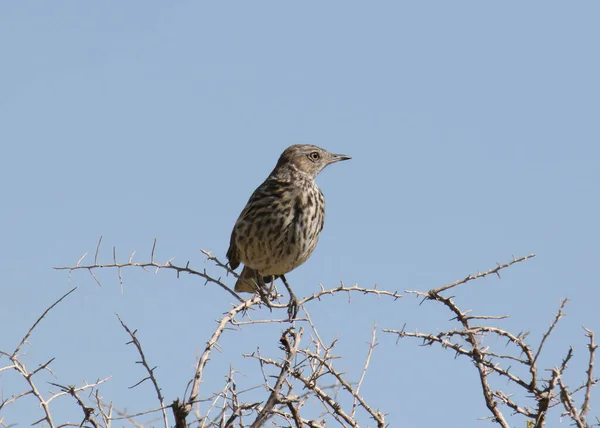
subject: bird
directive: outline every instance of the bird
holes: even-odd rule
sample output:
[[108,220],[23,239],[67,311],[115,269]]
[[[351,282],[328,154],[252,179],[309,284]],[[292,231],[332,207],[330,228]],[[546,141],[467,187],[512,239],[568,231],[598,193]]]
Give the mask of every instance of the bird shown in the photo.
[[316,175],[330,164],[350,159],[350,156],[331,153],[317,146],[308,144],[296,144],[285,149],[279,158],[275,167],[263,183],[254,191],[233,227],[227,257],[231,269],[235,270],[243,262],[244,267],[234,287],[235,292],[259,293],[267,304],[263,291],[267,283],[273,283],[277,278],[281,278],[290,295],[288,310],[291,319],[297,315],[297,300],[284,276],[308,260],[317,245],[319,235],[324,226],[325,206],[324,195],[315,182]]

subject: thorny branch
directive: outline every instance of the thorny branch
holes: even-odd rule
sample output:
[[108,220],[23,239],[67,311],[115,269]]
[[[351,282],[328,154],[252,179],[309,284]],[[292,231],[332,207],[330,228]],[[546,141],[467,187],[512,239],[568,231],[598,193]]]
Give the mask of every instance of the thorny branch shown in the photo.
[[354,417],[356,413],[357,406],[359,399],[359,394],[361,386],[365,378],[366,373],[369,366],[372,354],[376,345],[377,347],[376,338],[377,325],[375,322],[372,332],[372,336],[371,341],[369,345],[369,348],[365,363],[361,376],[355,389],[355,391],[353,391],[354,399],[351,416]]
[[32,371],[28,370],[25,364],[20,359],[20,351],[27,342],[31,335],[48,313],[60,303],[68,296],[76,290],[75,287],[63,295],[45,310],[28,331],[12,353],[5,352],[0,350],[0,357],[5,356],[10,360],[11,365],[0,368],[0,372],[13,369],[28,383],[29,390],[17,394],[10,399],[4,400],[0,403],[0,410],[9,405],[13,404],[18,400],[25,396],[32,395],[36,398],[44,414],[43,417],[32,423],[33,426],[45,422],[51,428],[58,426],[64,426],[64,424],[56,425],[51,412],[50,403],[56,399],[64,395],[71,395],[75,400],[77,404],[84,412],[84,418],[81,423],[82,426],[86,421],[96,427],[97,427],[96,421],[93,417],[94,413],[94,409],[85,405],[78,393],[88,389],[93,391],[101,384],[107,381],[111,377],[103,379],[91,384],[86,383],[80,387],[76,387],[71,385],[67,387],[54,383],[51,384],[60,388],[60,392],[54,393],[45,400],[36,383],[36,375],[44,371],[51,372],[49,366],[54,361],[53,357]]
[[[136,251],[132,252],[127,262],[118,263],[116,259],[116,251],[113,247],[113,263],[106,263],[102,264],[98,263],[98,255],[102,240],[102,236],[97,245],[95,254],[94,263],[90,265],[81,265],[87,254],[87,252],[81,257],[75,266],[53,267],[57,270],[68,270],[70,275],[72,271],[79,270],[87,270],[99,285],[102,285],[93,272],[94,269],[112,268],[116,268],[118,273],[121,285],[122,285],[121,269],[128,267],[136,267],[141,268],[147,271],[147,268],[151,267],[156,269],[155,274],[161,269],[168,269],[175,270],[178,277],[182,272],[201,277],[208,283],[213,283],[219,286],[232,295],[240,302],[244,300],[219,278],[215,278],[207,274],[206,270],[200,271],[189,268],[190,262],[188,261],[185,266],[179,266],[172,263],[173,258],[168,260],[164,263],[160,263],[155,260],[156,239],[154,241],[149,262],[134,262],[133,259]],[[223,264],[223,266],[228,272],[236,276],[238,275]],[[211,257],[210,260],[216,260]]]
[[[266,403],[257,416],[251,427],[256,428],[263,426],[266,421],[273,416],[273,408],[278,404],[291,402],[282,394],[281,390],[288,375],[292,367],[293,361],[296,355],[303,333],[303,328],[297,334],[292,328],[288,328],[281,336],[280,341],[285,352],[286,356],[281,366],[281,370],[274,387],[271,388],[271,393]],[[292,404],[291,410],[295,410]]]
[[536,256],[534,254],[530,254],[519,258],[514,258],[510,261],[506,263],[502,264],[498,264],[497,267],[488,270],[484,272],[479,272],[473,275],[469,275],[462,279],[433,290],[432,289],[431,293],[438,294],[442,292],[455,287],[459,285],[467,283],[467,282],[486,277],[486,276],[496,274],[500,279],[500,271],[509,267],[514,264],[523,262]]
[[211,352],[218,342],[221,335],[224,331],[226,327],[238,313],[248,310],[251,307],[260,303],[261,302],[260,297],[256,296],[235,307],[230,311],[220,320],[216,329],[207,343],[204,351],[198,361],[197,366],[188,401],[188,405],[192,405],[198,397],[200,385],[204,368],[209,358]]
[[[507,318],[484,315],[467,315],[468,311],[462,311],[452,297],[445,297],[442,293],[455,287],[492,274],[499,275],[499,271],[534,257],[532,254],[521,258],[514,258],[509,262],[498,266],[485,272],[467,276],[462,280],[428,291],[406,291],[442,305],[451,312],[459,327],[445,330],[437,333],[409,332],[404,330],[383,329],[384,332],[395,334],[398,338],[411,337],[421,339],[424,345],[438,344],[445,349],[451,349],[457,354],[468,358],[473,362],[478,374],[485,403],[495,422],[504,428],[511,426],[502,410],[502,404],[513,412],[529,419],[528,426],[540,428],[546,424],[548,412],[558,400],[562,402],[573,423],[579,427],[587,427],[585,417],[589,410],[589,399],[591,388],[599,381],[593,377],[594,352],[596,348],[591,331],[587,330],[590,341],[590,355],[585,386],[585,396],[580,412],[575,408],[573,396],[575,391],[568,391],[562,383],[562,376],[574,354],[571,347],[559,366],[552,369],[550,379],[539,379],[539,358],[546,342],[551,335],[562,316],[567,299],[562,300],[558,312],[535,348],[526,341],[528,333],[515,334],[497,327],[481,325],[472,325],[474,321]],[[529,400],[533,400],[532,406],[520,404],[515,400],[515,394],[492,389],[490,373],[508,380],[508,387],[513,387]],[[489,335],[506,339],[508,343],[514,345],[517,352],[491,350],[489,346],[483,345]],[[506,366],[504,361],[527,369],[528,377],[524,378],[516,374],[518,370],[510,365]]]
[[[299,324],[307,323],[311,342],[302,346],[304,328],[285,327],[279,340],[284,354],[279,360],[263,355],[259,351],[243,355],[257,360],[265,383],[240,390],[235,379],[237,371],[230,366],[224,386],[217,392],[201,391],[205,368],[226,329],[249,329],[262,324],[287,323],[287,318],[252,319],[253,307],[261,305],[261,299],[258,295],[244,301],[222,279],[207,272],[190,268],[190,262],[180,266],[173,264],[173,258],[161,264],[155,260],[156,239],[153,244],[149,262],[134,262],[135,250],[126,262],[119,262],[113,247],[111,263],[99,263],[102,237],[95,248],[93,264],[82,264],[87,252],[75,265],[55,268],[61,270],[86,270],[100,286],[95,269],[112,268],[117,270],[119,285],[123,287],[122,269],[131,267],[174,270],[178,276],[183,272],[217,285],[235,298],[235,305],[220,318],[196,363],[194,373],[182,398],[166,405],[158,382],[136,335],[118,318],[141,357],[139,362],[149,374],[134,386],[150,379],[161,407],[133,414],[120,410],[100,398],[98,386],[108,379],[78,387],[55,384],[60,390],[45,401],[32,380],[37,373],[48,370],[52,359],[30,373],[18,359],[18,353],[42,318],[70,292],[49,307],[28,332],[12,354],[0,352],[12,362],[0,371],[16,370],[29,381],[30,389],[0,401],[0,409],[27,395],[36,396],[45,416],[35,423],[45,422],[50,427],[58,426],[52,418],[49,404],[61,395],[71,395],[84,414],[81,426],[110,427],[112,421],[127,420],[133,426],[145,426],[136,418],[159,411],[165,428],[171,425],[166,409],[172,408],[174,425],[179,428],[200,427],[266,426],[323,427],[336,422],[342,426],[358,427],[367,416],[379,427],[386,427],[385,414],[369,403],[360,391],[377,342],[375,325],[361,374],[356,382],[336,368],[334,350],[336,339],[327,346],[308,313],[306,302],[320,302],[323,297],[343,293],[350,297],[356,295],[370,295],[397,300],[402,297],[398,292],[342,284],[329,290],[322,286],[320,290],[300,300],[298,304],[307,316],[293,320]],[[452,297],[445,296],[444,292],[492,274],[499,276],[501,270],[535,257],[531,254],[508,262],[429,291],[405,291],[442,305],[451,312],[458,325],[436,334],[387,329],[382,332],[397,334],[397,338],[412,337],[422,340],[424,345],[439,345],[471,360],[477,371],[485,403],[496,423],[503,427],[512,426],[503,412],[505,408],[528,419],[528,426],[539,428],[545,425],[549,410],[562,403],[567,415],[577,427],[587,427],[592,388],[599,381],[592,376],[596,346],[593,333],[587,329],[589,357],[585,383],[569,391],[563,380],[563,375],[573,355],[572,347],[560,364],[552,369],[547,379],[539,379],[539,359],[545,344],[561,318],[566,300],[561,303],[558,313],[538,345],[534,347],[527,341],[528,333],[514,334],[497,327],[482,324],[489,320],[502,320],[507,316],[473,315],[461,309]],[[504,351],[493,350],[484,345],[488,336],[500,337],[513,346]],[[204,256],[218,268],[237,278],[236,273],[209,252],[202,250]],[[305,408],[316,408],[308,403],[319,403],[325,410],[318,418],[306,417]],[[501,389],[491,387],[497,381],[491,374],[508,381]],[[88,389],[94,403],[87,403],[79,393]],[[579,410],[574,394],[580,390],[584,396]],[[511,364],[527,368],[526,375],[518,374]],[[522,404],[519,398],[524,396],[533,401],[533,405]],[[272,309],[286,308],[288,305],[273,303]],[[190,422],[188,417],[195,406],[195,420]],[[505,388],[516,388],[522,394],[514,394]],[[0,426],[7,425],[0,418]],[[275,368],[276,374],[268,374]]]
[[[122,268],[137,267],[146,270],[153,267],[157,273],[160,269],[173,269],[178,275],[183,272],[203,278],[206,282],[218,285],[236,298],[238,303],[218,321],[215,329],[198,360],[195,373],[189,385],[189,393],[184,394],[185,400],[175,399],[171,405],[176,427],[186,427],[186,419],[194,406],[207,400],[212,402],[211,408],[217,410],[216,402],[221,402],[220,423],[232,424],[237,418],[254,413],[258,425],[275,415],[299,426],[306,425],[306,419],[301,416],[300,410],[310,395],[302,395],[302,399],[299,403],[296,397],[273,393],[282,389],[282,384],[277,384],[275,389],[269,389],[270,398],[265,405],[237,403],[241,395],[232,389],[234,384],[232,373],[223,391],[212,398],[199,398],[204,369],[212,352],[217,346],[223,332],[230,326],[238,328],[267,323],[288,323],[288,319],[250,319],[248,310],[262,303],[258,296],[245,301],[218,277],[213,276],[205,270],[192,269],[189,262],[184,266],[175,265],[172,258],[163,263],[156,262],[156,241],[154,241],[150,255],[150,261],[142,262],[134,261],[135,250],[127,261],[119,262],[113,247],[111,263],[103,263],[99,261],[102,238],[100,238],[94,253],[93,264],[83,264],[86,254],[73,266],[58,267],[54,269],[69,270],[69,275],[76,270],[87,270],[99,285],[99,278],[93,272],[97,269],[112,268],[117,270],[119,283],[123,288]],[[300,301],[301,306],[311,301],[320,301],[322,296],[345,293],[349,296],[354,293],[375,295],[380,298],[389,297],[396,300],[402,297],[398,292],[341,284],[338,288],[326,289],[321,285],[321,290]],[[158,396],[165,426],[167,421],[163,396],[153,373],[154,369],[149,366],[140,344],[134,333],[121,321],[122,325],[130,335],[141,357],[141,363],[150,375],[139,382],[150,379]],[[355,419],[358,404],[363,408],[366,403],[356,390],[353,394],[352,416],[348,416],[342,410],[333,417],[339,420]],[[207,251],[201,250],[207,259],[217,267],[237,278],[237,274],[224,263]],[[375,345],[373,341],[356,389],[360,389]],[[323,389],[315,386],[317,390],[308,390],[322,402],[331,404],[333,399],[325,397]],[[283,369],[281,380],[291,392],[293,388],[290,382],[293,378],[292,373]],[[298,318],[294,322],[309,322],[314,335],[319,336],[310,319]],[[319,352],[324,351],[323,359],[328,357],[331,348],[320,347],[314,355],[319,355]],[[207,415],[202,420],[202,426],[218,421]],[[294,352],[296,356],[301,337],[294,336]],[[272,303],[272,309],[286,308],[287,305]],[[313,367],[323,367],[322,362],[308,362]],[[225,419],[225,409],[230,409],[233,413]],[[320,426],[317,421],[311,419],[310,426]],[[120,417],[130,417],[145,413],[141,413],[134,415],[124,414]],[[348,381],[345,389],[353,388]],[[274,400],[284,407],[274,405]],[[282,338],[289,338],[289,333]],[[314,357],[306,357],[310,361]]]
[[141,344],[136,335],[137,330],[132,332],[127,325],[122,320],[119,315],[116,315],[123,328],[124,328],[131,338],[131,341],[126,344],[134,344],[140,356],[141,360],[137,362],[145,368],[148,374],[148,376],[135,384],[130,388],[134,388],[149,379],[152,383],[158,398],[163,418],[163,421],[165,428],[169,428],[169,424],[162,394],[154,373],[155,367],[151,368],[147,361]]
[[589,339],[589,343],[588,347],[589,353],[589,359],[587,371],[586,370],[587,378],[585,388],[585,392],[584,401],[581,408],[580,416],[585,420],[590,410],[591,390],[592,386],[594,386],[596,382],[593,376],[594,360],[595,351],[597,350],[598,346],[594,340],[594,334],[591,330],[584,328],[586,335]]
[[29,330],[25,335],[10,357],[14,357],[18,355],[19,352],[22,347],[27,341],[33,331],[49,312],[64,299],[69,295],[75,291],[77,288],[77,286],[66,293],[45,310],[42,314],[35,322]]

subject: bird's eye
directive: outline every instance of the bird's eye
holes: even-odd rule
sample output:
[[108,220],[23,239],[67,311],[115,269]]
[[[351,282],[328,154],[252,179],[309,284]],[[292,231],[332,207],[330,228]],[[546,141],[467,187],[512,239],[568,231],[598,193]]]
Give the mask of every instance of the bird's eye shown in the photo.
[[315,161],[319,160],[320,158],[320,154],[316,151],[312,152],[308,155],[308,156],[310,160]]

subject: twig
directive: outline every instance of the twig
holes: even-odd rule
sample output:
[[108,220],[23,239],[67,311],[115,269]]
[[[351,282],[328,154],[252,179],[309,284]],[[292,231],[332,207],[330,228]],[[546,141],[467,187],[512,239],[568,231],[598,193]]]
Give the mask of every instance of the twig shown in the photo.
[[[95,412],[95,409],[87,406],[79,396],[78,392],[82,391],[88,388],[93,388],[109,379],[110,377],[103,380],[100,380],[94,384],[87,384],[82,387],[78,388],[72,385],[66,386],[61,385],[56,383],[49,383],[52,385],[60,388],[62,392],[54,395],[52,399],[56,398],[61,395],[67,394],[72,396],[76,401],[78,405],[82,410],[84,414],[84,418],[80,424],[80,426],[84,426],[84,422],[88,422],[94,426],[94,428],[98,428],[99,426],[93,416]],[[48,400],[49,403],[52,400]]]
[[273,415],[272,410],[276,404],[283,402],[281,394],[281,389],[285,379],[292,366],[292,362],[296,355],[303,333],[302,327],[297,334],[291,326],[281,335],[280,342],[285,350],[286,356],[282,364],[280,373],[268,399],[264,407],[260,412],[251,426],[253,428],[258,428],[264,425],[268,419]]
[[[317,386],[315,381],[311,378],[306,378],[302,376],[300,372],[296,370],[291,370],[290,374],[304,385],[304,387],[312,391],[318,399],[324,403],[331,411],[330,415],[342,423],[342,420],[349,425],[356,428],[359,427],[358,423],[345,412],[339,403],[335,401],[331,395],[326,393],[323,389]],[[276,361],[255,355],[248,355],[248,356],[256,359],[265,364],[273,365],[281,369],[284,364]],[[305,351],[298,350],[299,353]]]
[[165,428],[169,428],[168,420],[164,404],[164,399],[154,373],[155,367],[151,368],[147,361],[140,342],[136,336],[137,330],[132,332],[129,328],[123,321],[118,314],[115,314],[122,326],[132,339],[132,340],[126,344],[134,344],[141,358],[137,363],[141,364],[146,370],[148,372],[148,376],[130,388],[133,388],[145,381],[145,380],[150,379],[153,385],[159,401],[160,407],[162,410],[163,421]]
[[50,310],[54,308],[57,305],[65,298],[77,289],[77,287],[75,287],[66,293],[45,310],[42,314],[35,322],[23,338],[12,354],[12,358],[16,357],[18,353],[21,348],[26,342],[29,337],[33,331]]
[[183,403],[177,400],[172,404],[173,411],[175,418],[177,428],[186,426],[185,419],[192,409],[192,406],[198,398],[200,385],[204,368],[207,362],[212,349],[216,346],[221,335],[224,331],[226,327],[237,314],[246,310],[255,305],[260,304],[261,300],[260,296],[254,296],[254,297],[236,306],[221,318],[213,334],[207,343],[204,351],[199,358],[192,384],[191,392],[187,401]]
[[534,357],[533,361],[534,365],[540,354],[547,339],[550,335],[560,319],[562,318],[563,314],[563,310],[565,306],[569,299],[562,299],[558,312],[550,326],[546,332],[543,336],[537,351]]
[[516,263],[523,262],[531,258],[535,257],[535,254],[530,254],[519,258],[518,259],[513,256],[513,258],[511,261],[504,264],[498,264],[497,268],[489,269],[488,271],[481,273],[481,272],[473,275],[469,275],[463,279],[454,282],[436,289],[432,290],[433,293],[440,293],[461,284],[474,280],[485,277],[492,274],[496,274],[499,278],[499,272],[503,269],[507,268]]
[[373,327],[372,334],[371,343],[370,341],[368,353],[366,358],[363,370],[355,390],[356,394],[354,398],[353,406],[352,408],[351,417],[354,419],[358,403],[357,395],[359,395],[361,386],[364,380],[367,370],[369,366],[371,357],[375,346],[377,346],[376,341],[376,337],[377,323],[375,323]]
[[[4,352],[0,352],[0,354],[8,357],[12,364],[10,367],[20,373],[29,385],[30,390],[20,396],[23,396],[31,394],[35,396],[40,403],[40,407],[44,410],[44,417],[33,423],[33,425],[46,421],[50,428],[54,428],[55,426],[50,412],[49,401],[45,401],[34,382],[33,378],[35,374],[44,369],[49,370],[48,365],[55,359],[52,358],[33,372],[29,372],[21,361],[18,360],[19,352],[38,325],[53,308],[69,295],[77,289],[77,286],[62,296],[46,309],[38,319],[34,323],[11,354]],[[2,404],[6,405],[7,403]]]
[[590,354],[589,359],[588,367],[586,371],[587,377],[585,388],[585,394],[583,403],[580,412],[580,416],[585,423],[587,416],[590,409],[591,391],[592,386],[595,385],[596,382],[593,377],[594,357],[595,352],[599,346],[594,343],[594,333],[590,329],[584,328],[586,335],[589,339],[588,349]]
[[557,377],[560,393],[561,401],[569,415],[578,428],[587,428],[586,424],[580,419],[578,412],[573,402],[570,394],[565,386],[562,381],[560,373]]
[[[378,427],[381,428],[385,427],[385,419],[383,414],[379,411],[373,410],[342,376],[326,359],[315,353],[305,350],[299,350],[300,353],[320,362],[327,370],[327,372],[333,375],[338,381],[360,404],[371,416],[376,422]],[[348,418],[354,420],[352,413]]]
[[379,296],[377,297],[385,296],[393,298],[395,300],[402,298],[402,295],[398,294],[398,292],[392,292],[384,290],[378,290],[375,288],[369,288],[359,287],[358,284],[351,287],[347,287],[343,283],[338,287],[330,289],[325,289],[321,284],[321,290],[311,295],[304,298],[299,301],[299,306],[301,306],[308,302],[316,299],[320,300],[321,297],[327,295],[332,295],[339,292],[348,292],[349,294],[352,292],[356,292],[364,294],[373,294]]
[[[82,265],[83,256],[75,266],[54,267],[55,270],[68,270],[69,274],[75,270],[88,270],[99,285],[101,285],[98,279],[93,273],[93,269],[112,268],[116,268],[118,272],[121,284],[122,284],[121,269],[127,267],[138,267],[146,270],[150,267],[156,268],[157,271],[161,269],[171,269],[176,271],[178,278],[181,273],[186,273],[198,276],[204,279],[208,283],[213,283],[219,286],[232,295],[240,302],[244,301],[238,294],[220,280],[212,277],[206,273],[206,270],[202,271],[198,271],[190,268],[188,263],[184,266],[179,266],[175,265],[169,260],[163,264],[159,263],[154,260],[154,253],[156,245],[156,239],[153,245],[150,262],[133,262],[133,257],[134,251],[127,262],[119,264],[116,260],[116,249],[113,253],[113,263],[99,264],[97,258],[101,240],[96,249],[96,256],[93,265]],[[226,266],[223,265],[225,269],[232,274],[237,275]]]

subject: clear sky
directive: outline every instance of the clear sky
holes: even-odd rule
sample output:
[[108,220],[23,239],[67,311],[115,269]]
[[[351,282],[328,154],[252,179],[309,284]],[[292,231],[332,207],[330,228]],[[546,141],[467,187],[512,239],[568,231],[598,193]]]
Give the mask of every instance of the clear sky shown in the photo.
[[[600,108],[599,2],[542,2],[410,1],[293,3],[289,2],[115,1],[91,2],[54,0],[46,3],[4,2],[0,5],[0,125],[2,201],[0,212],[0,350],[12,350],[42,310],[73,286],[79,288],[51,313],[31,338],[25,360],[32,368],[54,356],[53,369],[59,383],[75,384],[113,375],[102,389],[104,398],[135,412],[156,404],[149,385],[127,390],[144,375],[114,312],[138,333],[168,401],[182,396],[198,352],[233,299],[222,290],[187,276],[177,280],[172,272],[148,273],[124,270],[124,295],[114,271],[99,272],[102,288],[84,271],[68,275],[51,267],[73,264],[103,236],[102,261],[110,262],[112,245],[125,260],[134,249],[139,261],[148,259],[154,237],[158,240],[157,257],[222,274],[204,260],[202,248],[224,259],[232,226],[252,191],[269,173],[283,149],[293,143],[311,143],[354,158],[328,168],[317,179],[328,201],[325,227],[314,257],[287,277],[299,298],[340,282],[397,290],[434,288],[521,255],[535,253],[538,257],[505,271],[501,280],[492,277],[455,291],[457,303],[478,313],[512,315],[502,326],[515,332],[530,330],[533,343],[540,339],[563,297],[571,298],[565,318],[547,347],[546,368],[558,364],[570,344],[575,346],[570,385],[582,379],[587,350],[582,325],[600,333],[598,307]],[[386,413],[391,426],[488,426],[477,418],[488,416],[472,364],[448,352],[380,333],[363,391],[366,400]],[[443,308],[408,297],[393,304],[370,297],[334,297],[308,307],[327,341],[339,338],[340,367],[355,381],[360,376],[372,326],[435,332],[453,325]],[[238,355],[262,347],[275,349],[282,325],[225,332],[222,354],[214,354],[203,390],[207,395],[220,387],[231,363],[249,373],[257,367]],[[35,402],[5,411],[6,421],[30,425]],[[0,387],[5,393],[24,388],[22,379],[2,373]],[[55,411],[76,414],[71,402],[66,398]]]

